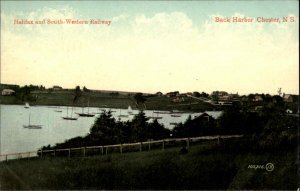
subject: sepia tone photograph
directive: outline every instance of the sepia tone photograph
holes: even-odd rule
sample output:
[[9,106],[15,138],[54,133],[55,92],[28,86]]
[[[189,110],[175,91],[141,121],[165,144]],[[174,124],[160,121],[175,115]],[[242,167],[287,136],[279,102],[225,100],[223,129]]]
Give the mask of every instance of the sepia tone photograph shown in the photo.
[[1,0],[0,130],[0,190],[300,190],[299,137],[299,1],[294,0],[242,1],[231,0],[205,1],[62,1],[58,0],[44,1],[29,1]]

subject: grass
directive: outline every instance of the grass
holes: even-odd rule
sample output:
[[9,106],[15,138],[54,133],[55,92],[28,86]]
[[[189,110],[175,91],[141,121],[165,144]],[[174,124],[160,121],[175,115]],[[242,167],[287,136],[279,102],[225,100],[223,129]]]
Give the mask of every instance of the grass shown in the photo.
[[[233,154],[220,153],[215,148],[219,146],[213,142],[206,142],[196,145],[192,145],[188,153],[184,154],[180,152],[181,147],[171,148],[164,150],[157,150],[120,154],[114,154],[81,158],[50,158],[10,161],[6,163],[0,163],[0,189],[90,189],[194,189],[284,189],[295,190],[297,187],[297,167],[295,164],[295,153],[288,151],[284,153],[274,155],[270,153],[258,154],[251,153]],[[265,164],[268,162],[274,163],[275,169],[270,172],[263,169],[249,169],[248,164]]]

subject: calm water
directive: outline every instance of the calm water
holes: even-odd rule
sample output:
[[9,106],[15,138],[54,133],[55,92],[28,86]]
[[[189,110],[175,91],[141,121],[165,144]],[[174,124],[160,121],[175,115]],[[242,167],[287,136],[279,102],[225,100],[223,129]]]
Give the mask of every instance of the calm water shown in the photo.
[[[43,146],[49,145],[55,145],[55,143],[59,143],[71,138],[78,136],[83,136],[88,133],[96,118],[104,108],[89,108],[89,113],[96,113],[95,117],[79,117],[76,121],[62,119],[63,116],[69,116],[77,117],[76,112],[82,112],[82,108],[74,107],[73,109],[73,113],[71,113],[71,108],[61,107],[57,108],[44,106],[32,106],[28,109],[25,109],[24,106],[16,105],[0,105],[0,115],[1,119],[0,124],[0,128],[1,138],[0,136],[1,150],[0,154],[5,154],[21,152],[35,151]],[[169,123],[175,123],[184,122],[190,114],[194,118],[202,113],[180,113],[178,117],[173,117],[169,114],[158,114],[151,110],[146,110],[145,113],[147,117],[163,117],[157,120],[167,128],[171,129],[175,126]],[[121,117],[122,121],[132,120],[135,115],[129,115],[127,109],[112,109],[114,118],[119,119],[118,115],[128,115],[128,117]],[[29,125],[29,115],[30,117],[30,124],[42,125],[42,129],[31,129],[23,128],[23,125]],[[219,117],[222,113],[213,111],[207,113],[215,117]],[[132,113],[137,114],[138,110],[133,110]],[[56,110],[62,110],[62,112],[56,112]],[[83,111],[87,113],[87,108]]]

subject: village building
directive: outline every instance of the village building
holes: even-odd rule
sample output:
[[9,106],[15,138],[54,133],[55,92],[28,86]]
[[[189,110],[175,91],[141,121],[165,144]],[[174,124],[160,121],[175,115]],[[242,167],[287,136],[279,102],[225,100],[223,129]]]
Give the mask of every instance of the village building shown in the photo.
[[175,92],[170,92],[166,93],[166,96],[169,97],[174,97],[179,96],[179,91],[173,91]]
[[52,89],[55,90],[61,90],[64,89],[60,86],[54,85]]
[[234,94],[230,94],[225,91],[213,91],[211,95],[211,97],[221,105],[230,105],[233,103],[231,102],[240,101],[238,93]]
[[228,96],[228,93],[225,91],[213,91],[211,95],[212,96],[218,96],[219,98],[224,96]]
[[224,95],[226,96],[222,96],[218,98],[218,101],[223,101],[224,102],[232,100],[230,99],[232,98],[228,95]]
[[246,96],[242,96],[240,100],[243,102],[246,102],[250,99]]
[[229,94],[230,100],[234,102],[235,101],[240,101],[240,97],[239,97],[238,93],[234,94]]
[[16,94],[15,93],[15,91],[11,89],[3,89],[1,95],[4,96],[8,96]]
[[285,102],[289,102],[289,103],[293,102],[293,98],[291,94],[283,94],[283,101]]
[[255,97],[253,99],[254,102],[259,102],[263,101],[263,98],[259,95],[255,95]]
[[184,101],[184,97],[180,96],[176,96],[176,97],[172,99],[172,102],[179,103]]
[[228,93],[225,91],[214,91],[211,93],[211,97],[213,97],[217,100],[223,102],[229,101],[230,97]]

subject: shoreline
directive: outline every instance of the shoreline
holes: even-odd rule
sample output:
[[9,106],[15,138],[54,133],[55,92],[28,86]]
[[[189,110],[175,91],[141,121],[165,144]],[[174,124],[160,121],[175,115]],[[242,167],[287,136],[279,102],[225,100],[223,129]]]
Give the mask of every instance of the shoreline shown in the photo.
[[215,106],[199,101],[195,104],[189,104],[193,101],[192,98],[187,98],[183,101],[179,103],[174,103],[171,99],[167,97],[159,96],[146,97],[146,101],[137,105],[136,101],[132,95],[120,95],[116,96],[105,93],[88,93],[81,96],[73,103],[74,95],[70,92],[65,92],[61,93],[32,93],[32,96],[36,99],[31,101],[29,100],[23,101],[15,96],[0,96],[0,104],[5,105],[24,105],[27,101],[30,106],[63,106],[84,107],[113,108],[122,109],[126,109],[130,106],[132,109],[145,110],[151,110],[170,111],[174,110],[187,111],[201,112],[209,110],[222,110],[223,107]]

